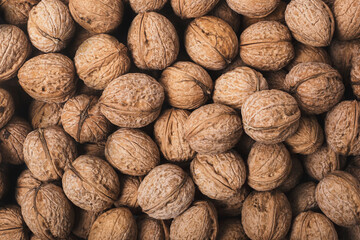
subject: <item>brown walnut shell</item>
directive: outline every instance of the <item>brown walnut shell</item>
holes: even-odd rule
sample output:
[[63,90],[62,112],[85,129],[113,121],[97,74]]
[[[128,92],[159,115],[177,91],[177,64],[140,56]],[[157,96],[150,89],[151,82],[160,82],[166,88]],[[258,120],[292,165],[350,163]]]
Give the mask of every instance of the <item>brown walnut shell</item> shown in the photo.
[[351,174],[360,181],[360,156],[355,156],[354,158],[350,159],[349,163],[345,170]]
[[4,89],[0,88],[0,128],[3,128],[10,120],[13,116],[15,111],[15,104],[13,99],[9,92]]
[[311,210],[317,210],[318,206],[316,201],[315,194],[317,184],[313,182],[306,182],[300,184],[293,189],[289,194],[289,200],[292,208],[293,216],[296,216],[302,212],[305,212]]
[[264,76],[268,84],[269,89],[275,89],[279,90],[286,91],[287,89],[285,85],[285,81],[287,73],[285,70],[280,70],[278,71],[272,71],[266,72],[265,71]]
[[146,215],[143,215],[137,218],[138,239],[141,240],[155,240],[153,239],[160,240],[168,240],[169,238],[169,230],[168,228],[162,220],[157,220],[150,217]]
[[31,120],[31,124],[34,129],[40,128],[44,128],[52,126],[61,126],[61,115],[63,107],[63,105],[58,103],[48,103],[36,100],[33,100],[29,108],[29,119]]
[[264,17],[259,18],[255,18],[251,17],[243,16],[242,21],[242,25],[244,29],[250,26],[251,25],[261,21],[277,21],[283,24],[285,24],[285,12],[287,5],[287,3],[283,1],[280,1],[279,4],[274,11],[273,11],[268,15]]
[[226,0],[230,8],[234,10],[236,12],[240,14],[248,17],[257,18],[265,17],[271,13],[276,9],[280,2],[280,0],[240,0],[242,1],[234,0]]
[[220,1],[215,7],[210,14],[221,19],[228,23],[233,29],[236,33],[239,30],[241,21],[240,20],[240,15],[231,9],[228,5],[226,1],[227,0],[220,0]]
[[219,1],[220,0],[202,0],[198,1],[186,0],[170,0],[171,5],[173,10],[175,14],[181,17],[182,19],[193,18],[201,17],[205,15],[213,9]]
[[351,86],[354,94],[359,100],[360,96],[360,57],[357,57],[353,59],[352,64],[350,75]]
[[360,38],[360,3],[355,0],[334,0],[332,8],[336,22],[336,31],[337,37],[341,40],[351,40]]
[[291,170],[287,178],[286,179],[277,189],[283,192],[287,192],[294,188],[296,186],[297,186],[303,176],[303,175],[304,172],[303,167],[300,161],[297,157],[293,156],[291,156],[292,160],[292,165]]
[[136,13],[143,12],[153,11],[157,11],[163,8],[163,7],[167,2],[167,0],[129,0],[129,3],[131,7]]
[[9,23],[10,24],[18,26],[22,26],[26,25],[27,21],[28,21],[29,13],[33,6],[34,6],[40,2],[40,0],[3,0],[0,5],[0,9],[2,10],[5,21]]
[[88,211],[78,208],[76,208],[75,213],[75,223],[72,232],[74,235],[80,238],[87,239],[90,232],[92,226],[95,221],[102,212],[96,212]]
[[30,170],[26,169],[20,174],[17,180],[17,186],[16,184],[15,194],[16,202],[21,206],[28,191],[38,188],[42,183],[40,180],[36,179],[32,173],[31,174]]
[[236,218],[226,218],[228,219],[219,220],[219,231],[217,237],[218,240],[248,240],[248,238],[245,233],[240,219]]
[[115,203],[113,204],[117,207],[126,207],[130,209],[134,214],[141,212],[140,207],[137,200],[138,193],[138,189],[142,180],[142,177],[137,177],[133,176],[123,175],[120,179],[120,184],[121,188],[120,192],[119,197]]
[[26,225],[21,214],[21,210],[19,206],[13,205],[9,205],[11,206],[5,206],[1,208],[0,209],[0,240],[27,240],[28,238],[28,234],[27,230]]

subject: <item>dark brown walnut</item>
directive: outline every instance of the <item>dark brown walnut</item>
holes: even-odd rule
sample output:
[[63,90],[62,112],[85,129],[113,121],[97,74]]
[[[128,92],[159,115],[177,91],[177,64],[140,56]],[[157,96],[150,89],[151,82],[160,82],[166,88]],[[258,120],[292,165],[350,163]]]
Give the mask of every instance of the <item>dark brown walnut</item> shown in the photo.
[[92,226],[95,221],[102,212],[97,212],[87,211],[76,207],[75,212],[75,223],[72,232],[74,235],[80,238],[87,239],[90,232]]
[[360,38],[360,3],[355,0],[334,0],[333,3],[332,8],[336,22],[336,31],[337,37],[341,40],[351,40]]
[[350,80],[352,89],[355,96],[359,99],[360,97],[360,57],[357,57],[353,59],[352,64],[350,75]]
[[242,211],[242,223],[246,234],[250,239],[257,240],[267,239],[272,240],[279,240],[285,237],[290,228],[292,215],[289,201],[283,193],[276,191],[264,192],[252,192],[247,198],[244,203]]
[[205,15],[213,9],[219,1],[220,0],[202,0],[198,1],[186,0],[170,0],[171,5],[174,12],[177,15],[183,19],[201,17]]
[[299,184],[300,181],[303,176],[304,171],[301,163],[298,158],[293,155],[291,157],[292,161],[292,165],[290,173],[286,180],[280,185],[277,189],[283,192],[287,192],[289,191]]
[[351,159],[350,159],[348,164],[345,170],[345,171],[350,173],[351,174],[360,181],[360,156],[356,156]]
[[291,240],[338,240],[338,235],[334,226],[332,222],[324,215],[320,213],[316,213],[311,211],[307,211],[300,214],[296,217],[293,223],[290,236]]
[[15,111],[15,104],[13,98],[9,92],[4,89],[0,88],[0,128],[3,128],[10,120],[13,116]]
[[215,103],[202,106],[191,113],[185,123],[185,138],[189,143],[192,149],[199,153],[214,154],[224,152],[234,147],[239,140],[243,131],[241,119],[237,112],[233,109],[224,105]]
[[264,91],[259,91],[250,96],[243,105],[241,110],[242,118],[244,125],[244,129],[247,135],[248,135],[255,140],[266,144],[270,144],[282,142],[297,131],[301,114],[296,100],[289,94],[279,90],[262,90]]
[[32,232],[39,237],[52,240],[59,239],[65,239],[71,232],[74,222],[74,211],[70,202],[66,197],[61,187],[55,185],[50,183],[44,183],[39,186],[28,191],[24,197],[22,202],[21,209],[24,220],[27,225]]
[[[44,238],[34,235],[32,235],[30,239],[31,240],[44,240]],[[78,238],[73,235],[69,235],[66,239],[67,240],[78,240]],[[66,0],[64,0],[65,3]]]
[[248,240],[248,238],[245,233],[240,219],[236,218],[228,218],[220,220],[219,221],[219,231],[217,237],[218,240]]
[[125,127],[138,128],[143,127],[151,123],[159,116],[165,96],[163,87],[153,78],[148,75],[140,73],[128,73],[114,80],[105,88],[99,101],[100,103],[100,109],[103,115],[112,123],[120,127]]
[[133,58],[133,60],[136,66],[141,69],[162,70],[171,65],[177,58],[179,51],[179,39],[175,28],[171,22],[167,18],[160,14],[155,12],[146,12],[144,13],[139,13],[133,20],[128,32],[127,42]]
[[240,57],[247,65],[263,71],[276,71],[286,66],[294,57],[294,48],[291,42],[291,36],[290,32],[286,26],[276,21],[261,21],[250,26],[244,30],[240,36]]
[[184,212],[175,218],[172,222],[170,228],[170,239],[176,240],[189,239],[204,239],[215,240],[217,235],[218,229],[218,224],[217,213],[215,208],[211,202],[207,201],[196,201]]
[[105,161],[100,158],[88,155],[82,155],[76,159],[73,163],[66,168],[62,179],[62,183],[64,191],[69,200],[75,205],[85,210],[99,212],[108,208],[117,200],[120,190],[120,185],[118,176],[113,168]]
[[69,8],[72,16],[77,23],[87,30],[93,32],[98,33],[106,33],[110,32],[114,30],[120,25],[122,21],[124,8],[122,0],[104,0],[100,1],[94,0],[69,0]]
[[110,239],[133,240],[137,239],[137,226],[134,217],[130,211],[126,208],[114,208],[100,215],[93,224],[88,237],[89,240]]
[[349,239],[354,240],[359,240],[360,238],[360,225],[356,225],[356,226],[349,228],[342,228],[341,233],[343,238],[339,238],[345,240]]
[[0,39],[1,43],[0,52],[0,60],[2,64],[0,66],[0,82],[8,80],[16,76],[17,72],[27,59],[31,52],[31,45],[25,33],[19,28],[13,25],[1,24],[0,27]]
[[7,170],[3,165],[1,166],[0,167],[0,198],[1,200],[4,195],[5,197],[6,192],[8,189],[9,183],[7,174]]
[[215,7],[210,14],[223,20],[229,24],[233,29],[236,33],[239,30],[241,21],[240,20],[240,15],[231,9],[226,2],[226,0],[220,0],[220,1]]
[[85,84],[90,87],[98,90],[102,90],[113,80],[129,71],[131,63],[130,59],[128,55],[128,50],[126,46],[118,41],[116,38],[107,34],[99,34],[89,38],[82,43],[77,50],[74,61],[79,78],[84,81]]
[[346,172],[340,171],[335,171],[325,176],[319,183],[316,188],[316,200],[322,212],[333,222],[338,225],[345,227],[351,227],[356,225],[360,225],[360,182],[354,177],[350,174]]
[[169,239],[169,230],[164,221],[154,219],[146,215],[141,215],[141,216],[137,218],[138,239],[141,240],[154,240],[152,239],[160,240],[164,240]]
[[226,0],[231,9],[232,9],[238,13],[245,16],[255,18],[259,18],[264,17],[270,14],[276,9],[280,2],[280,0],[244,0],[240,1],[234,0]]
[[40,128],[29,133],[24,141],[23,148],[24,160],[27,166],[34,176],[36,178],[42,181],[60,180],[63,175],[65,168],[77,157],[77,151],[75,141],[69,136],[65,132],[61,127],[55,126],[44,128]]
[[115,203],[113,204],[117,207],[126,207],[130,209],[134,214],[141,212],[141,210],[137,200],[138,193],[138,189],[142,180],[142,177],[137,177],[133,176],[123,175],[120,179],[120,185],[121,187],[119,197]]
[[223,153],[210,155],[208,154],[198,154],[191,163],[190,169],[193,180],[203,194],[212,199],[225,200],[233,196],[238,192],[239,192],[246,180],[246,169],[244,161],[238,153],[233,151]]
[[83,155],[90,155],[98,157],[105,159],[105,146],[106,142],[104,141],[97,143],[89,143],[83,144],[80,146],[80,150],[79,152]]
[[74,94],[76,89],[75,68],[73,62],[69,58],[64,55],[56,53],[52,53],[48,54],[43,54],[35,57],[27,61],[21,68],[18,74],[19,82],[23,89],[33,98],[37,100],[53,103],[61,103],[66,101]]
[[1,208],[0,209],[0,240],[24,240],[28,239],[28,231],[26,227],[26,225],[21,214],[21,210],[19,206],[15,205],[8,205],[10,206],[5,206]]
[[176,217],[187,209],[194,199],[195,191],[195,187],[191,177],[178,166],[171,164],[164,164],[154,168],[142,181],[138,190],[138,202],[144,213],[155,219],[170,219]]
[[30,171],[31,170],[26,169],[20,174],[17,180],[17,184],[15,190],[15,198],[17,203],[21,206],[28,191],[38,188],[39,188],[42,183],[40,180],[36,179]]
[[141,12],[156,11],[157,11],[163,8],[164,5],[166,4],[167,0],[129,0],[130,5],[133,10],[137,13]]
[[242,21],[242,25],[244,29],[250,26],[251,25],[261,21],[277,21],[283,24],[285,24],[285,12],[287,4],[286,2],[282,1],[280,1],[278,6],[277,6],[275,10],[268,15],[264,17],[259,18],[255,18],[251,17],[243,16]]
[[163,71],[159,81],[165,89],[166,99],[172,107],[184,109],[195,109],[206,103],[210,97],[213,90],[213,83],[211,78],[209,74],[203,68],[196,64],[191,62],[180,61],[167,68]]
[[234,31],[230,25],[220,18],[212,16],[203,16],[205,17],[196,18],[190,23],[185,32],[185,47],[188,54],[193,61],[210,70],[219,70],[223,69],[234,59],[238,52],[238,40]]
[[311,210],[317,210],[318,206],[316,201],[315,194],[317,184],[313,182],[306,182],[300,184],[293,189],[289,194],[289,200],[292,208],[293,216],[296,216],[302,212],[305,212]]
[[40,2],[40,0],[5,0],[0,3],[0,9],[2,10],[5,21],[10,24],[18,26],[25,26],[28,20],[29,13],[33,6],[34,6]]
[[29,110],[29,119],[31,120],[31,124],[34,129],[41,128],[45,128],[51,126],[61,126],[61,115],[63,107],[63,104],[55,103],[49,103],[41,101],[35,100],[33,100],[30,105]]
[[280,90],[285,91],[287,90],[285,85],[285,81],[287,73],[285,70],[280,70],[278,71],[272,71],[266,72],[265,71],[264,76],[268,84],[269,89],[276,89]]

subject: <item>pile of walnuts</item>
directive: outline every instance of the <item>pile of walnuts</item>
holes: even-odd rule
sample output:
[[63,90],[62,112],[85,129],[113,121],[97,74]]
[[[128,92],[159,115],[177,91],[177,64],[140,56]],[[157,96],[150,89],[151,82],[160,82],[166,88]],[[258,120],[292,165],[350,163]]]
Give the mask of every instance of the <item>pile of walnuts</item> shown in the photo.
[[0,240],[147,240],[360,240],[360,100],[360,46],[360,1],[355,0],[0,0]]

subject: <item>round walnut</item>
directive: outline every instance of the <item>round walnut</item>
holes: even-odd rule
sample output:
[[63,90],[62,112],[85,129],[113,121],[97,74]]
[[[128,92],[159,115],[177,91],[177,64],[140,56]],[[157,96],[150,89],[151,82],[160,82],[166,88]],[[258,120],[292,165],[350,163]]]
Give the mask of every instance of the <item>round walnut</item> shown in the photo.
[[291,36],[290,32],[286,26],[276,21],[261,21],[250,26],[244,30],[240,36],[240,56],[245,63],[246,64],[262,71],[276,71],[286,66],[294,57],[294,49],[291,40]]
[[309,63],[301,63],[292,68],[286,77],[285,83],[290,93],[294,96],[298,103],[300,108],[307,113],[312,114],[320,114],[328,111],[340,101],[344,93],[345,88],[340,73],[329,65],[324,63],[307,62]]
[[290,228],[292,215],[290,205],[285,195],[279,191],[259,192],[254,191],[246,198],[242,211],[242,223],[246,234],[250,239],[257,240],[267,239],[272,240],[279,240],[285,237]]
[[132,54],[133,60],[136,66],[141,69],[161,70],[164,69],[173,63],[177,58],[179,51],[179,39],[175,28],[169,20],[161,14],[154,12],[147,12],[143,13],[139,13],[133,20],[129,29],[127,38],[128,46]]
[[306,183],[302,183],[297,186],[290,192],[289,196],[289,200],[292,208],[292,212],[294,216],[296,216],[302,212],[305,212],[311,210],[317,210],[318,206],[316,201],[315,194],[317,184],[313,182],[304,182]]
[[250,96],[243,105],[241,111],[245,133],[255,140],[262,143],[269,144],[282,142],[297,131],[301,114],[296,101],[292,96],[279,90],[262,90],[264,91],[259,91]]
[[110,164],[124,174],[135,176],[142,176],[147,174],[155,167],[160,163],[160,155],[159,150],[155,142],[146,134],[143,131],[136,129],[121,128],[111,135],[109,137],[106,144],[105,149],[105,155]]
[[214,103],[216,104],[209,104],[201,107],[192,112],[185,123],[185,138],[189,143],[192,149],[200,153],[212,154],[224,152],[234,147],[239,140],[243,131],[241,119],[235,110],[225,105]]
[[186,0],[170,0],[170,1],[172,8],[176,15],[180,16],[182,19],[193,18],[201,17],[205,15],[213,9],[219,1],[220,0],[202,0],[198,1]]
[[257,18],[265,17],[271,13],[276,9],[280,2],[280,0],[244,0],[240,1],[236,0],[226,0],[230,8],[240,14],[248,17]]
[[350,0],[334,0],[332,8],[336,22],[336,29],[337,37],[341,40],[346,41],[344,40],[349,40],[358,39],[360,36],[360,4],[358,1]]
[[92,226],[95,221],[101,213],[102,212],[96,212],[88,211],[78,208],[76,208],[75,213],[75,222],[74,226],[72,230],[72,233],[76,236],[83,239],[87,239],[89,235]]
[[150,240],[154,239],[161,240],[169,239],[169,231],[167,227],[164,222],[165,221],[154,219],[146,215],[143,215],[137,218],[138,239],[145,240]]
[[349,172],[351,174],[360,181],[360,156],[355,156],[354,158],[350,159],[349,163],[346,168],[345,171]]
[[112,123],[120,127],[125,127],[138,128],[143,127],[151,123],[159,116],[164,98],[164,89],[155,79],[145,74],[137,73],[128,73],[114,80],[105,88],[99,101],[100,103],[100,109],[103,115]]
[[236,33],[239,30],[241,21],[240,20],[240,15],[231,9],[226,2],[226,0],[220,0],[219,4],[212,10],[211,15],[212,15],[221,19],[228,23],[233,29]]
[[164,88],[167,100],[172,107],[184,109],[195,109],[206,103],[211,96],[213,88],[213,83],[211,78],[207,71],[195,63],[189,62],[180,61],[165,69],[162,73],[161,77],[159,81]]
[[[1,24],[0,27],[0,40],[1,44],[0,53],[0,59],[1,63],[0,68],[0,82],[8,80],[16,76],[17,72],[26,60],[29,55],[30,55],[31,51],[31,45],[27,38],[26,34],[19,28],[15,26],[11,25]],[[10,0],[6,2],[11,2]]]
[[287,178],[277,189],[283,192],[287,192],[289,191],[299,184],[300,181],[303,176],[304,171],[301,163],[297,157],[293,156],[291,156],[292,160],[292,167],[289,175]]
[[107,33],[112,31],[118,27],[122,21],[123,15],[123,5],[122,0],[105,0],[101,1],[95,0],[69,0],[69,8],[72,16],[77,23],[87,30],[91,32],[100,33]]
[[28,239],[28,234],[27,229],[22,216],[20,207],[15,205],[11,205],[9,206],[5,206],[1,208],[0,209],[0,240],[24,240]]
[[88,239],[90,240],[111,239],[134,240],[137,238],[137,226],[134,217],[130,211],[126,208],[114,208],[100,215],[96,220],[92,226]]
[[75,70],[74,64],[69,58],[64,55],[56,53],[50,53],[37,56],[27,61],[21,68],[18,74],[19,82],[23,89],[33,98],[37,100],[53,103],[61,103],[66,101],[74,94],[76,89]]
[[353,59],[352,64],[350,75],[351,86],[354,94],[359,100],[360,96],[360,57],[357,57]]
[[174,218],[187,209],[193,201],[195,193],[195,187],[191,177],[186,174],[180,167],[172,164],[164,164],[154,168],[142,181],[138,190],[138,202],[144,213],[156,219],[169,219]]
[[85,210],[98,212],[108,208],[117,200],[120,190],[120,185],[118,176],[113,168],[105,161],[97,157],[86,155],[82,155],[66,168],[62,179],[62,183],[64,191],[69,200],[77,206]]
[[0,88],[0,128],[3,128],[10,120],[13,116],[15,111],[15,104],[13,99],[9,92],[4,89]]
[[17,186],[16,184],[15,194],[16,202],[21,206],[28,191],[32,190],[33,189],[39,188],[42,183],[42,182],[35,178],[31,172],[29,172],[31,171],[27,169],[22,172],[21,173],[17,180]]
[[278,71],[272,71],[266,72],[265,71],[264,76],[267,81],[269,89],[276,89],[284,91],[288,90],[287,89],[285,85],[285,81],[287,73],[285,70],[280,70]]
[[129,0],[130,5],[133,10],[137,13],[141,12],[156,11],[157,11],[163,8],[164,5],[166,4],[167,0]]
[[29,119],[31,120],[31,124],[34,129],[41,128],[45,128],[51,126],[57,126],[55,125],[61,126],[61,115],[63,107],[63,105],[58,103],[48,103],[36,100],[33,100],[29,108]]
[[210,70],[220,70],[226,67],[238,53],[238,39],[232,27],[222,19],[212,16],[205,16],[203,17],[197,18],[190,23],[185,32],[185,47],[188,54],[194,62]]
[[74,140],[69,137],[62,128],[57,126],[52,126],[47,128],[40,128],[29,133],[26,138],[23,145],[24,145],[23,150],[25,163],[34,176],[36,178],[42,181],[59,180],[63,176],[64,170],[77,156],[77,149]]
[[6,22],[13,25],[22,26],[26,25],[26,24],[28,20],[29,13],[33,6],[34,6],[40,2],[40,0],[3,0],[5,1],[1,1],[0,8],[2,11],[4,15],[3,15]]
[[360,182],[354,177],[350,174],[346,172],[340,171],[335,171],[325,176],[319,183],[316,188],[316,199],[319,206],[322,212],[336,224],[345,227],[351,227],[360,224]]
[[105,34],[99,34],[89,38],[82,43],[77,50],[74,60],[77,73],[80,79],[83,80],[86,85],[97,90],[103,90],[111,81],[129,71],[131,62],[128,54],[128,50],[126,46],[118,41],[115,37]]
[[137,213],[141,212],[140,207],[137,200],[138,193],[138,189],[142,180],[142,178],[133,176],[123,175],[120,179],[120,184],[121,188],[120,192],[119,197],[115,203],[113,204],[117,207],[126,207],[130,209],[133,213]]
[[219,231],[217,237],[218,240],[248,240],[248,238],[245,233],[240,219],[236,218],[228,218],[219,221]]
[[33,7],[29,14],[29,17],[27,27],[29,37],[33,45],[38,49],[43,52],[57,52],[65,48],[73,36],[75,32],[75,24],[70,14],[70,12],[67,6],[59,0],[42,0],[37,5]]
[[220,103],[231,107],[240,110],[243,104],[249,96],[251,96],[254,92],[268,89],[268,85],[265,79],[260,72],[258,72],[248,67],[238,67],[231,71],[227,72],[219,77],[216,81],[215,84],[213,96],[213,101],[216,103]]

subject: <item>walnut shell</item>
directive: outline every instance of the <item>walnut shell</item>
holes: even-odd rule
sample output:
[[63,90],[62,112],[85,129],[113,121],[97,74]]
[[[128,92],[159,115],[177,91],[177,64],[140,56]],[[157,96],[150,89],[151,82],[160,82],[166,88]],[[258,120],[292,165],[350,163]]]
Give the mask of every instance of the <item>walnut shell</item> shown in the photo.
[[164,240],[169,239],[169,231],[167,227],[164,222],[165,221],[154,219],[146,215],[143,215],[137,218],[138,239],[141,240],[154,240],[152,239],[160,240]]
[[285,81],[287,73],[285,70],[280,70],[278,71],[272,71],[266,72],[265,71],[264,76],[268,84],[269,89],[275,89],[285,91],[287,90],[287,87],[285,85]]
[[350,0],[334,0],[332,8],[333,12],[336,22],[336,31],[337,37],[341,40],[351,40],[360,38],[360,4],[358,1]]
[[236,0],[226,0],[230,8],[234,10],[236,12],[245,16],[255,18],[259,18],[264,17],[268,15],[274,11],[276,9],[280,2],[280,0],[244,0],[240,1]]
[[352,64],[350,75],[351,86],[354,94],[359,100],[360,96],[360,57],[357,57],[353,59]]
[[351,174],[360,181],[360,156],[355,156],[354,158],[350,159],[349,163],[345,170]]
[[88,211],[78,208],[75,211],[75,223],[73,228],[72,231],[73,234],[80,238],[87,239],[90,232],[91,228],[95,221],[101,213],[102,212],[96,212]]
[[123,175],[120,179],[120,184],[121,188],[118,200],[113,204],[117,207],[126,207],[130,209],[133,213],[137,213],[140,212],[140,207],[137,200],[138,193],[138,189],[142,180],[142,177],[137,177],[133,176]]
[[10,93],[4,89],[0,88],[0,128],[3,128],[10,120],[13,116],[15,111],[15,104],[13,99]]
[[143,13],[139,13],[133,20],[129,29],[127,38],[128,46],[132,54],[133,60],[136,66],[141,69],[161,70],[171,65],[177,58],[179,51],[179,39],[175,28],[171,22],[167,18],[160,14],[155,12],[147,12]]
[[156,11],[157,11],[163,8],[164,5],[166,4],[167,0],[129,0],[130,5],[133,10],[137,13],[141,12]]
[[142,181],[138,190],[138,202],[143,212],[156,219],[167,219],[174,218],[187,209],[193,201],[195,193],[195,187],[191,178],[178,166],[171,164],[164,164],[154,168]]
[[212,15],[221,19],[228,23],[233,29],[236,33],[239,30],[240,26],[240,15],[231,9],[228,5],[226,1],[227,0],[220,0],[220,1],[216,7],[212,10],[211,15]]
[[240,36],[240,57],[246,64],[257,69],[265,71],[276,71],[286,66],[294,57],[294,48],[291,42],[291,36],[290,32],[286,26],[276,21],[263,21],[254,24],[245,29]]
[[238,53],[238,39],[232,27],[222,19],[212,16],[206,16],[197,18],[192,21],[187,28],[185,34],[185,47],[188,54],[193,61],[210,70],[220,70],[226,67]]
[[205,15],[213,9],[219,1],[220,0],[202,0],[198,1],[186,0],[171,0],[170,2],[173,10],[175,14],[181,17],[182,19],[193,18],[201,17]]
[[100,103],[100,109],[102,113],[109,121],[115,125],[122,127],[141,128],[151,123],[159,116],[164,98],[164,89],[155,79],[145,74],[137,73],[129,73],[131,74],[126,74],[114,80],[105,88],[99,101]]
[[41,128],[45,128],[51,126],[61,126],[61,115],[63,107],[63,104],[55,103],[48,103],[36,100],[33,100],[30,105],[29,110],[29,119],[31,120],[31,124],[34,129]]
[[285,24],[285,12],[287,5],[287,3],[283,1],[280,1],[279,4],[274,11],[273,11],[268,15],[264,17],[259,18],[255,18],[251,17],[243,16],[242,20],[242,24],[244,29],[250,26],[251,25],[261,21],[277,21],[283,24]]
[[33,189],[39,188],[42,183],[40,180],[36,179],[32,173],[31,174],[30,170],[26,169],[27,170],[22,171],[20,175],[17,180],[17,183],[15,191],[15,197],[17,202],[21,207],[22,205],[23,200],[24,202],[24,197],[26,196],[27,192]]
[[219,221],[219,231],[217,237],[218,240],[248,240],[248,238],[245,233],[240,219],[236,218],[228,218]]
[[297,186],[291,191],[289,195],[289,199],[292,209],[293,215],[296,216],[302,212],[305,212],[311,210],[317,210],[318,206],[316,201],[315,194],[317,184],[313,182],[304,182],[306,183],[302,183]]
[[303,176],[304,171],[301,163],[296,156],[291,156],[292,160],[292,167],[290,173],[287,178],[277,189],[283,192],[287,192],[294,188],[296,186],[297,186]]
[[118,176],[113,168],[105,161],[97,157],[86,155],[82,155],[66,168],[62,180],[63,188],[65,193],[69,200],[77,206],[85,210],[98,212],[108,208],[117,200],[120,190],[120,185]]
[[26,25],[27,21],[28,21],[29,13],[33,6],[34,6],[40,2],[40,0],[12,0],[10,1],[6,0],[1,2],[0,9],[2,10],[5,21],[9,23],[10,24],[20,26]]
[[212,154],[224,152],[231,149],[239,140],[243,131],[241,119],[235,110],[225,105],[215,103],[202,106],[191,113],[185,123],[185,138],[189,143],[192,149],[200,153]]
[[316,188],[316,199],[319,206],[322,212],[336,224],[345,227],[351,227],[360,224],[360,182],[354,177],[350,174],[342,171],[335,171],[325,176],[319,183]]
[[259,91],[250,96],[243,105],[241,111],[245,132],[252,138],[257,141],[267,144],[280,143],[296,132],[299,125],[299,121],[301,113],[296,101],[290,94],[277,90],[262,90],[264,91]]
[[5,206],[1,208],[0,209],[0,240],[9,240],[7,239],[16,240],[24,240],[28,239],[28,236],[27,229],[22,216],[20,207],[15,205],[11,205],[9,206]]

